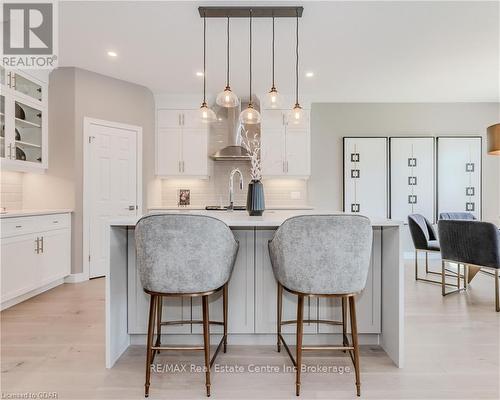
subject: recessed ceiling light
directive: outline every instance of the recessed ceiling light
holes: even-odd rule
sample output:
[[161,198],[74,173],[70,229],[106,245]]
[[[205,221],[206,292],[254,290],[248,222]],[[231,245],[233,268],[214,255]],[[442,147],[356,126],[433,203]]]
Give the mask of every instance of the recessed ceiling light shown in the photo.
[[203,77],[204,73],[203,75],[203,72],[198,71],[197,73],[196,71],[196,76],[201,77]]
[[117,57],[117,53],[113,51],[108,51],[107,54],[108,56],[113,57]]
[[306,78],[307,77],[309,78],[314,76],[314,72],[313,72],[309,71],[311,72],[306,72],[305,76],[306,74]]

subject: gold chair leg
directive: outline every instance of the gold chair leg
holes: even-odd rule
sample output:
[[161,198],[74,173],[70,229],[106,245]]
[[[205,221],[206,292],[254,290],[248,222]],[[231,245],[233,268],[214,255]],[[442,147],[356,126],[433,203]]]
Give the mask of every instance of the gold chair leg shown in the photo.
[[304,295],[298,295],[297,310],[297,316],[296,339],[296,396],[300,395],[301,376],[302,356],[302,350],[303,328],[303,317]]
[[[161,330],[162,324],[161,326],[162,318],[162,296],[158,296],[157,299],[157,304],[156,308],[157,314],[157,337],[155,345],[155,347],[160,347],[161,345]],[[160,353],[160,349],[155,351],[159,354]]]
[[429,272],[428,265],[428,254],[429,253],[425,252],[425,266],[426,274],[430,273]]
[[500,312],[500,296],[499,291],[500,293],[499,285],[500,287],[499,278],[499,271],[497,268],[494,274],[495,284],[495,306],[496,312]]
[[356,380],[356,384],[357,396],[360,396],[360,388],[361,384],[360,379],[360,371],[359,350],[356,315],[355,302],[355,297],[350,295],[349,300],[349,305],[351,324],[352,341],[354,349],[354,364]]
[[445,296],[446,294],[446,288],[445,290],[446,283],[445,266],[445,262],[443,259],[441,263],[442,265],[442,286],[442,296]]
[[226,283],[223,289],[223,327],[224,331],[223,352],[226,353],[227,349],[227,344],[228,322],[228,284]]
[[148,329],[147,344],[146,348],[147,352],[146,361],[146,368],[145,391],[145,397],[149,396],[150,379],[151,375],[152,353],[153,353],[152,348],[153,339],[154,331],[155,313],[157,297],[158,296],[152,295],[150,297],[150,303],[149,316]]
[[469,269],[467,264],[463,264],[463,273],[464,285],[464,289],[467,289],[468,283],[468,271]]
[[418,252],[419,251],[415,250],[415,279],[417,282],[418,278]]
[[282,310],[282,296],[283,288],[279,282],[277,284],[277,351],[280,352],[281,350],[281,343],[280,338],[281,332]]
[[209,317],[208,296],[202,296],[203,320],[203,325],[204,347],[205,365],[206,385],[206,389],[207,397],[210,397],[210,338]]
[[[347,339],[347,304],[346,297],[342,297],[341,299],[342,309],[342,320],[343,340],[343,346],[347,346],[349,345]],[[346,350],[343,350],[344,353],[346,353]]]

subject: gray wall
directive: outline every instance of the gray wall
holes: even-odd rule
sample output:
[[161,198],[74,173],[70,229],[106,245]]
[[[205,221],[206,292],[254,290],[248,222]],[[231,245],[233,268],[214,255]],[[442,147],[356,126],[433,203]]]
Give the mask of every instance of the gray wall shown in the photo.
[[312,171],[308,189],[309,201],[312,206],[324,209],[342,210],[342,136],[349,136],[459,135],[482,135],[484,153],[483,162],[483,219],[498,222],[500,214],[500,157],[486,155],[486,127],[500,121],[500,105],[495,103],[342,103],[314,103],[311,110],[312,152]]
[[[144,87],[77,68],[61,68],[51,72],[49,91],[49,114],[50,118],[49,139],[50,143],[49,168],[47,172],[41,179],[33,177],[31,186],[24,183],[25,197],[36,195],[37,208],[69,207],[73,209],[72,260],[72,273],[82,272],[83,208],[83,118],[88,117],[141,126],[143,130],[143,202],[144,206],[157,200],[150,198],[154,195],[160,196],[159,184],[154,176],[154,118],[155,112],[154,99],[150,90]],[[71,186],[63,185],[64,189],[54,183],[61,174],[67,180],[72,182]],[[56,145],[61,141],[64,145]],[[25,202],[24,207],[29,208]]]

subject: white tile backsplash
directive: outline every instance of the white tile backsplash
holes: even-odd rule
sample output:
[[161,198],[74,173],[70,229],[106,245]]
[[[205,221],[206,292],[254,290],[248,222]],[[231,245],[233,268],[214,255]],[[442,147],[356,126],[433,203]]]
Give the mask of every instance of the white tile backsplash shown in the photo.
[[[178,189],[190,189],[191,206],[224,205],[229,204],[229,176],[232,168],[239,168],[244,176],[244,190],[239,189],[238,175],[234,178],[235,198],[235,205],[245,205],[247,189],[250,178],[250,166],[248,162],[241,161],[237,162],[212,162],[210,178],[206,180],[196,179],[162,179],[162,207],[175,207],[178,203]],[[280,207],[284,206],[299,207],[308,205],[307,192],[307,181],[299,179],[263,179],[266,207]]]
[[1,171],[0,176],[0,207],[4,207],[8,210],[17,210],[22,209],[23,187],[23,174],[19,172],[5,171]]

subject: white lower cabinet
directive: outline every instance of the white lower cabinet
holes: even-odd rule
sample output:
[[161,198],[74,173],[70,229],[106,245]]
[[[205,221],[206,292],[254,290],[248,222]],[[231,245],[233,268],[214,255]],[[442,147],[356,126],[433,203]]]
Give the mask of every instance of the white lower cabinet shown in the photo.
[[71,273],[71,225],[70,214],[49,215],[6,218],[1,219],[2,236],[1,245],[1,294],[2,310],[52,287],[59,283],[62,283],[62,279]]

